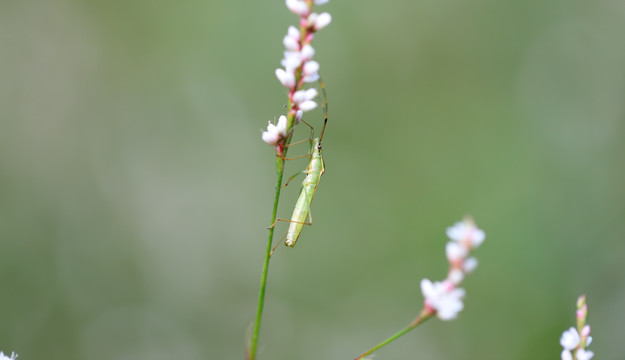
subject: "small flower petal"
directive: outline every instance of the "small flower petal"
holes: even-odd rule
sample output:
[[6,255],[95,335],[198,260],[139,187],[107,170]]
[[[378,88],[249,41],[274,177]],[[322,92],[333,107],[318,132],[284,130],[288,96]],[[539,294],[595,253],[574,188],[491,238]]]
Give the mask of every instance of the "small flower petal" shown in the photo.
[[424,278],[423,280],[422,278],[420,285],[423,296],[427,299],[427,298],[431,297],[436,294],[435,290],[434,285],[429,279]]
[[317,81],[318,78],[319,80],[318,69],[319,71],[319,66],[318,62],[314,61],[310,60],[312,61],[308,61],[304,64],[303,69],[302,76],[304,77],[304,81],[307,82],[312,82]]
[[575,354],[577,360],[591,360],[594,355],[595,354],[591,351],[590,351],[583,349],[578,349]]
[[305,90],[299,90],[294,93],[293,94],[291,98],[293,102],[297,104],[306,100]]
[[464,272],[468,274],[469,273],[470,273],[476,269],[478,265],[478,260],[474,257],[470,257],[465,260],[462,267]]
[[297,104],[299,104],[306,101],[314,99],[318,94],[317,90],[314,88],[308,88],[310,89],[296,91],[293,95],[292,97],[292,101]]
[[314,61],[310,60],[312,61],[307,61],[304,65],[303,70],[306,75],[313,73],[315,73],[319,70],[319,66],[318,62]]
[[292,72],[294,73],[296,68],[300,66],[302,63],[301,57],[300,56],[300,52],[296,51],[286,51],[285,50],[283,59],[281,60],[281,64],[288,72]]
[[306,16],[310,12],[310,8],[309,7],[304,1],[300,0],[286,0],[286,5],[288,9],[297,15],[302,16]]
[[316,0],[314,1],[315,5],[321,5],[325,4],[329,2],[329,0]]
[[464,273],[462,270],[455,268],[456,269],[452,269],[448,275],[447,279],[453,283],[455,285],[459,285],[462,281],[464,277]]
[[295,75],[292,73],[280,68],[277,68],[275,72],[276,76],[278,79],[285,87],[292,88],[295,86]]
[[309,44],[307,44],[302,47],[300,54],[300,57],[301,61],[308,61],[312,59],[315,53],[315,52],[314,48]]
[[261,136],[263,141],[270,145],[274,146],[277,145],[280,139],[278,135],[276,133],[268,131],[264,131]]
[[291,37],[287,35],[283,39],[283,44],[287,50],[292,51],[298,51],[299,49],[299,43],[298,39]]
[[442,320],[452,320],[456,318],[458,314],[463,308],[463,304],[461,299],[464,295],[464,289],[455,289],[447,296],[439,300],[437,307],[437,313],[438,317]]
[[468,249],[462,245],[456,242],[451,241],[446,244],[446,255],[448,260],[452,263],[463,260],[468,254]]
[[576,348],[579,344],[580,343],[580,339],[579,335],[577,331],[574,327],[572,327],[565,331],[564,331],[560,339],[560,343],[563,348],[567,350],[572,350]]
[[321,14],[320,14],[314,19],[314,23],[313,27],[314,31],[318,31],[324,28],[328,25],[329,25],[332,19],[330,14],[326,12],[325,12]]
[[306,98],[307,100],[311,100],[315,98],[318,94],[318,92],[316,88],[310,88],[306,90]]
[[303,78],[304,82],[311,83],[316,82],[320,77],[318,73],[316,73],[314,74],[308,75],[304,77]]
[[283,137],[286,137],[287,129],[287,117],[283,115],[282,114],[279,118],[278,123],[276,127],[276,129],[279,135]]
[[466,221],[459,222],[448,228],[446,232],[447,235],[450,239],[461,243],[466,242],[473,248],[477,247],[484,241],[485,237],[485,233],[480,229],[476,227],[472,220],[464,220]]
[[267,128],[267,130],[262,133],[261,137],[263,141],[270,145],[274,146],[278,144],[286,135],[287,119],[283,114],[279,119],[277,126],[269,122]]
[[303,116],[303,110],[297,110],[295,117],[296,124],[297,122],[298,124],[301,120]]
[[299,29],[294,26],[290,25],[287,31],[287,36],[291,37],[297,40],[299,40],[301,35]]
[[308,111],[315,109],[317,107],[317,103],[315,101],[309,100],[307,101],[305,101],[299,104],[299,109],[305,112]]
[[4,353],[0,351],[0,360],[13,360],[17,358],[19,356],[13,352],[12,351],[10,358],[9,356],[4,354]]
[[423,279],[421,282],[421,289],[425,299],[425,305],[437,310],[437,316],[442,320],[453,320],[463,308],[462,298],[464,297],[465,293],[464,289],[460,288],[453,288],[453,285],[446,282],[436,282],[432,283],[429,279]]
[[573,357],[570,351],[568,350],[563,350],[561,354],[561,359],[564,360],[573,360]]

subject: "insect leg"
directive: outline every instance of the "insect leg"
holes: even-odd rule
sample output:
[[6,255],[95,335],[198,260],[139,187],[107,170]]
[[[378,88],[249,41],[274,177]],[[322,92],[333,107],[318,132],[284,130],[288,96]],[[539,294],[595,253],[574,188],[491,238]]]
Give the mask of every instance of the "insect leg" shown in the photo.
[[[312,225],[312,218],[310,218],[310,222],[301,221],[297,221],[288,219],[277,218],[272,225],[267,228],[268,229],[272,229],[278,222],[279,221],[301,224],[306,225]],[[309,215],[310,217],[310,214]]]
[[[301,122],[310,128],[310,135],[308,138],[297,141],[285,146],[287,148],[291,146],[300,144],[306,142],[308,142],[309,146],[309,149],[312,149],[312,146],[314,135],[314,128],[304,120],[301,120]],[[311,157],[312,155],[312,150],[309,153],[291,158],[284,158],[284,160],[291,160],[306,157]]]
[[274,247],[272,249],[270,253],[270,257],[271,257],[278,246],[283,240],[285,237],[287,233],[287,231],[285,231]]
[[304,174],[304,175],[306,174],[305,171],[300,171],[293,175],[287,180],[285,184],[280,187],[283,188],[287,186],[293,179],[299,175]]

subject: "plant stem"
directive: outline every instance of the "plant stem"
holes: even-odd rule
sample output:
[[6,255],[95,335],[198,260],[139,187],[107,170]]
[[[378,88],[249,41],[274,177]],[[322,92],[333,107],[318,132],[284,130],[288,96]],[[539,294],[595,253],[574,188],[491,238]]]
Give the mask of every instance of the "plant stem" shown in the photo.
[[363,353],[353,360],[360,360],[376,351],[381,348],[389,344],[410,331],[431,317],[433,313],[425,309],[421,311],[421,312],[410,325],[403,329],[393,335],[372,348]]
[[[269,230],[264,262],[261,278],[257,310],[256,318],[252,336],[251,343],[247,357],[248,360],[255,360],[261,321],[264,303],[269,263],[272,247],[272,243],[275,226],[272,226]],[[273,209],[272,213],[271,224],[274,224],[276,220],[281,187],[284,171],[284,157],[277,156],[276,164],[277,176],[277,181]]]

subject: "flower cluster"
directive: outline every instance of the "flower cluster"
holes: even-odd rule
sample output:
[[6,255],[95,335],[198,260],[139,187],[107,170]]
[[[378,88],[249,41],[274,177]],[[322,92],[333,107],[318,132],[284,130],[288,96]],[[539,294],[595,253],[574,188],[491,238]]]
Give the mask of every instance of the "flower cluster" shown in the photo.
[[577,301],[577,310],[576,314],[577,320],[577,329],[574,327],[569,328],[568,330],[564,331],[560,339],[560,343],[563,348],[561,355],[561,360],[590,360],[594,356],[594,352],[584,349],[591,344],[592,338],[590,335],[590,326],[586,324],[587,312],[588,312],[585,300],[585,296],[580,296]]
[[[325,27],[331,22],[331,18],[330,14],[326,12],[319,14],[312,12],[313,0],[290,0],[286,0],[286,6],[294,13],[300,17],[300,29],[290,26],[283,40],[283,44],[285,47],[284,56],[281,62],[284,69],[280,68],[276,69],[276,75],[280,82],[290,90],[290,97],[306,82],[312,82],[317,81],[319,77],[318,73],[319,65],[316,61],[312,60],[315,51],[311,44],[314,37],[314,33]],[[310,110],[317,105],[307,104],[304,105],[300,104],[300,108],[305,111]],[[314,0],[315,5],[325,4],[329,0]]]
[[7,354],[6,356],[1,350],[0,353],[0,360],[13,360],[17,358],[19,356],[13,352],[12,351],[10,358]]
[[463,308],[462,298],[464,297],[465,293],[464,289],[456,287],[463,281],[465,275],[473,271],[478,265],[477,259],[468,256],[472,249],[476,248],[485,240],[485,233],[477,227],[471,218],[466,218],[461,222],[457,223],[447,229],[446,234],[451,239],[446,246],[446,254],[447,258],[450,263],[450,268],[446,279],[440,282],[433,282],[428,279],[421,280],[421,289],[425,300],[424,302],[425,310],[431,314],[435,314],[442,320],[453,320]]
[[[299,16],[299,29],[294,26],[289,27],[283,42],[285,49],[281,63],[283,67],[276,69],[275,74],[280,82],[289,89],[289,114],[285,120],[284,133],[269,128],[276,125],[270,124],[262,137],[265,142],[279,149],[293,124],[299,122],[303,112],[312,110],[318,106],[314,99],[318,94],[315,88],[303,89],[304,84],[319,80],[319,65],[313,58],[315,51],[311,44],[315,33],[328,25],[331,21],[331,15],[326,12],[319,14],[312,12],[313,4],[320,5],[325,4],[329,0],[286,0],[286,6],[290,11]],[[282,131],[279,120],[277,128]]]
[[287,134],[287,120],[286,116],[282,115],[279,119],[277,125],[275,125],[269,122],[267,130],[262,133],[262,140],[268,144],[274,146],[283,141]]

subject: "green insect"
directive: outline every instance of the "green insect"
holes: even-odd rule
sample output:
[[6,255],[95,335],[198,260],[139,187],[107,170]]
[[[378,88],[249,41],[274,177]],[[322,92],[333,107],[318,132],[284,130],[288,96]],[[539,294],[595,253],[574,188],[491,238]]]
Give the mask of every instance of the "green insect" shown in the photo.
[[[313,145],[311,149],[311,159],[307,168],[304,172],[306,175],[302,183],[302,189],[299,197],[296,203],[290,222],[291,223],[286,234],[285,245],[293,247],[298,239],[304,225],[312,225],[312,218],[310,210],[311,204],[320,179],[325,171],[324,162],[322,156],[322,149],[321,142],[327,121],[327,116],[324,121],[324,126],[321,135],[313,140]],[[304,221],[308,216],[309,222]]]
[[[322,148],[321,143],[327,123],[327,99],[325,91],[325,84],[320,80],[320,86],[324,96],[325,102],[324,111],[325,115],[324,124],[320,136],[311,141],[310,160],[306,170],[303,171],[305,178],[302,183],[302,188],[290,220],[284,219],[277,219],[276,221],[283,221],[290,222],[286,235],[285,246],[293,247],[298,239],[304,225],[312,225],[312,218],[310,209],[312,201],[320,179],[325,171],[325,167],[322,155]],[[285,186],[298,174],[296,174],[288,180]],[[305,124],[312,128],[309,124],[302,120]]]

